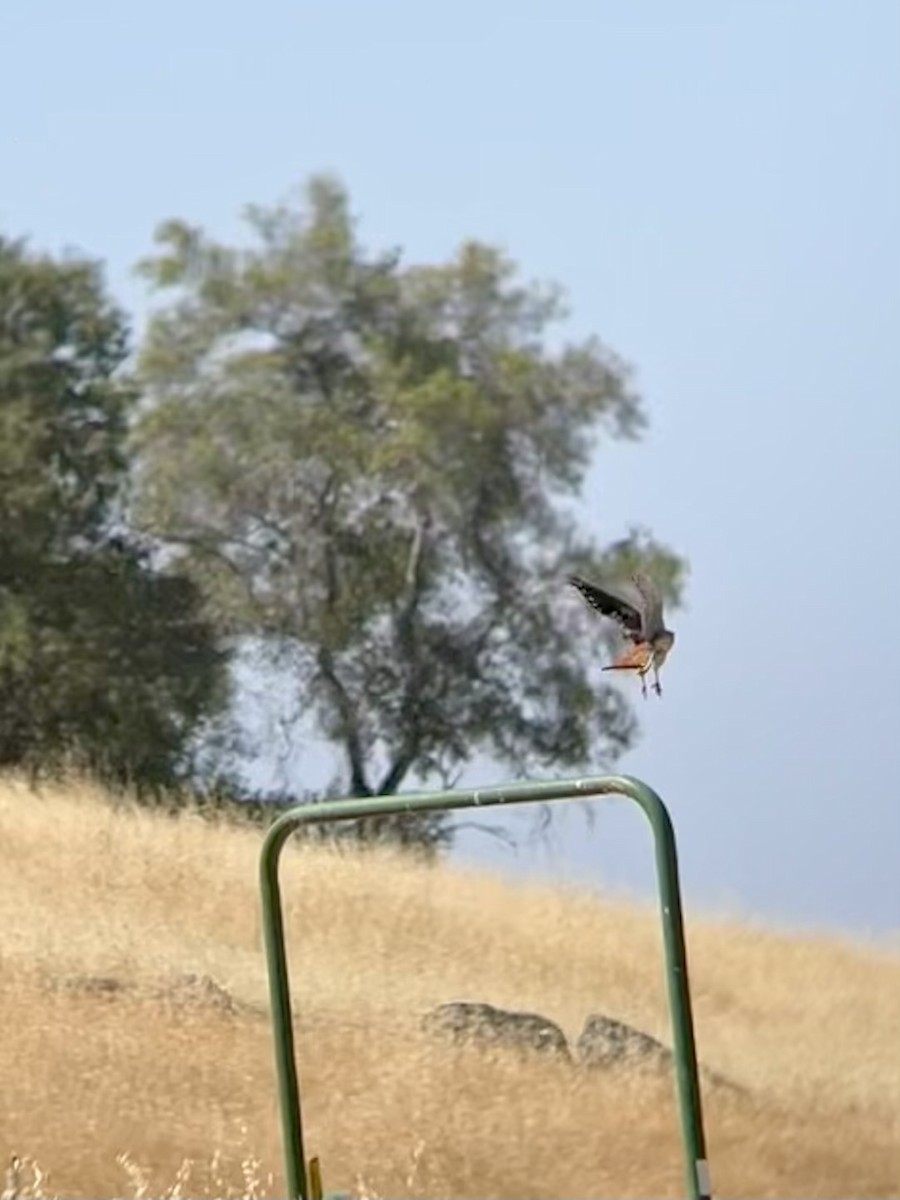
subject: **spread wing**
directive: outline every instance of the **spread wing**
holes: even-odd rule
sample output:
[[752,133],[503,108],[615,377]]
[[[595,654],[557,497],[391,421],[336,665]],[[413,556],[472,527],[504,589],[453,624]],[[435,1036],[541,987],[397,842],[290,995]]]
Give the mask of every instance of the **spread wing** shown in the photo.
[[569,576],[569,583],[578,590],[589,604],[600,613],[617,621],[626,634],[635,642],[642,642],[643,619],[640,610],[623,597],[605,588],[598,587],[577,576]]
[[662,597],[654,581],[647,575],[643,573],[635,573],[632,578],[643,602],[644,633],[648,640],[653,638],[657,633],[664,629]]

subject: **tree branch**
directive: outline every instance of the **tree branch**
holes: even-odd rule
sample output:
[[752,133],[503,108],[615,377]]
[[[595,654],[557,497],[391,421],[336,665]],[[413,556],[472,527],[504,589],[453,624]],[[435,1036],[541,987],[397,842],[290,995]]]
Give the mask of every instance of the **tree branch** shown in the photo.
[[[344,741],[349,765],[351,792],[357,796],[369,796],[373,794],[366,775],[364,749],[356,714],[351,698],[338,674],[333,654],[326,642],[322,640],[317,651],[317,661],[321,677],[328,687],[341,721],[341,735]],[[332,538],[333,532],[329,503],[333,494],[333,479],[330,475],[319,498],[319,512],[325,528],[324,546],[326,587],[326,606],[332,612],[338,599],[338,577]]]
[[426,511],[419,519],[412,539],[406,572],[406,598],[397,616],[395,624],[398,649],[408,665],[400,707],[400,723],[404,733],[401,744],[377,789],[379,795],[395,794],[419,753],[422,735],[422,728],[419,716],[418,697],[421,687],[422,664],[419,657],[415,621],[425,586],[424,558],[426,546],[426,539],[431,527],[430,514]]
[[350,773],[350,786],[352,794],[356,796],[372,796],[372,790],[368,783],[365,768],[365,755],[352,702],[348,693],[336,670],[333,656],[329,648],[323,644],[318,648],[317,661],[321,677],[328,686],[341,721],[341,735],[344,739]]

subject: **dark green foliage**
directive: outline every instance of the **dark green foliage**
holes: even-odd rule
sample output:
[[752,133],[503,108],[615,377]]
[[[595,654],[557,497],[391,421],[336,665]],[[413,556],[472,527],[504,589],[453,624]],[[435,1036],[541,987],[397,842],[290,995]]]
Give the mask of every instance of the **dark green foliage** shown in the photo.
[[125,438],[135,392],[117,377],[128,347],[123,316],[106,300],[96,266],[80,261],[57,261],[29,253],[23,244],[0,240],[0,766],[20,766],[39,773],[67,765],[90,770],[109,782],[128,783],[143,791],[168,786],[186,769],[191,741],[200,723],[225,701],[225,663],[202,612],[195,583],[183,576],[154,570],[147,554],[115,534],[127,464]]
[[58,262],[28,254],[23,244],[0,239],[0,535],[7,546],[12,540],[27,548],[28,555],[63,555],[104,535],[125,468],[124,447],[125,424],[134,393],[114,377],[127,352],[126,330],[121,314],[105,299],[97,267],[81,261]]

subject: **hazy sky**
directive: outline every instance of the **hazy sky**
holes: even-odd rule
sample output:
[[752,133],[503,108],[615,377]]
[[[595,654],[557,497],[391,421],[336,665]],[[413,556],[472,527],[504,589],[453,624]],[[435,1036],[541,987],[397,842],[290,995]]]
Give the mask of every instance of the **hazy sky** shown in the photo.
[[[347,183],[368,246],[404,245],[409,260],[442,260],[467,236],[502,243],[531,276],[558,279],[571,293],[573,336],[595,331],[634,365],[653,425],[643,444],[603,448],[586,493],[585,521],[605,541],[641,523],[689,557],[692,574],[661,701],[635,698],[645,728],[640,746],[620,764],[659,789],[676,819],[688,906],[867,932],[900,929],[900,635],[894,611],[900,585],[900,9],[898,0],[765,0],[616,4],[603,0],[461,0],[442,4],[408,0],[273,0],[130,4],[35,0],[5,6],[0,21],[0,229],[52,250],[75,246],[107,261],[113,289],[136,312],[143,296],[129,272],[161,218],[178,215],[235,238],[242,204],[275,202],[312,171],[333,170]],[[648,890],[650,843],[638,813],[606,804],[591,836],[577,811],[567,813],[552,851],[511,853],[468,834],[460,852],[484,862]],[[502,781],[502,770],[479,763],[470,782]],[[320,775],[323,763],[306,754],[301,783]]]

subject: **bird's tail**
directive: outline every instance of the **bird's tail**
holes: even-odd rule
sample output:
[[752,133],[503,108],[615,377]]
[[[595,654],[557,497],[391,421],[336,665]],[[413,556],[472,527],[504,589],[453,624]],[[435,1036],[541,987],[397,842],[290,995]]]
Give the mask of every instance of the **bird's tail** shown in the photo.
[[604,671],[613,670],[634,670],[644,672],[648,670],[651,662],[652,654],[652,649],[649,643],[643,642],[629,649],[611,664],[602,668]]

